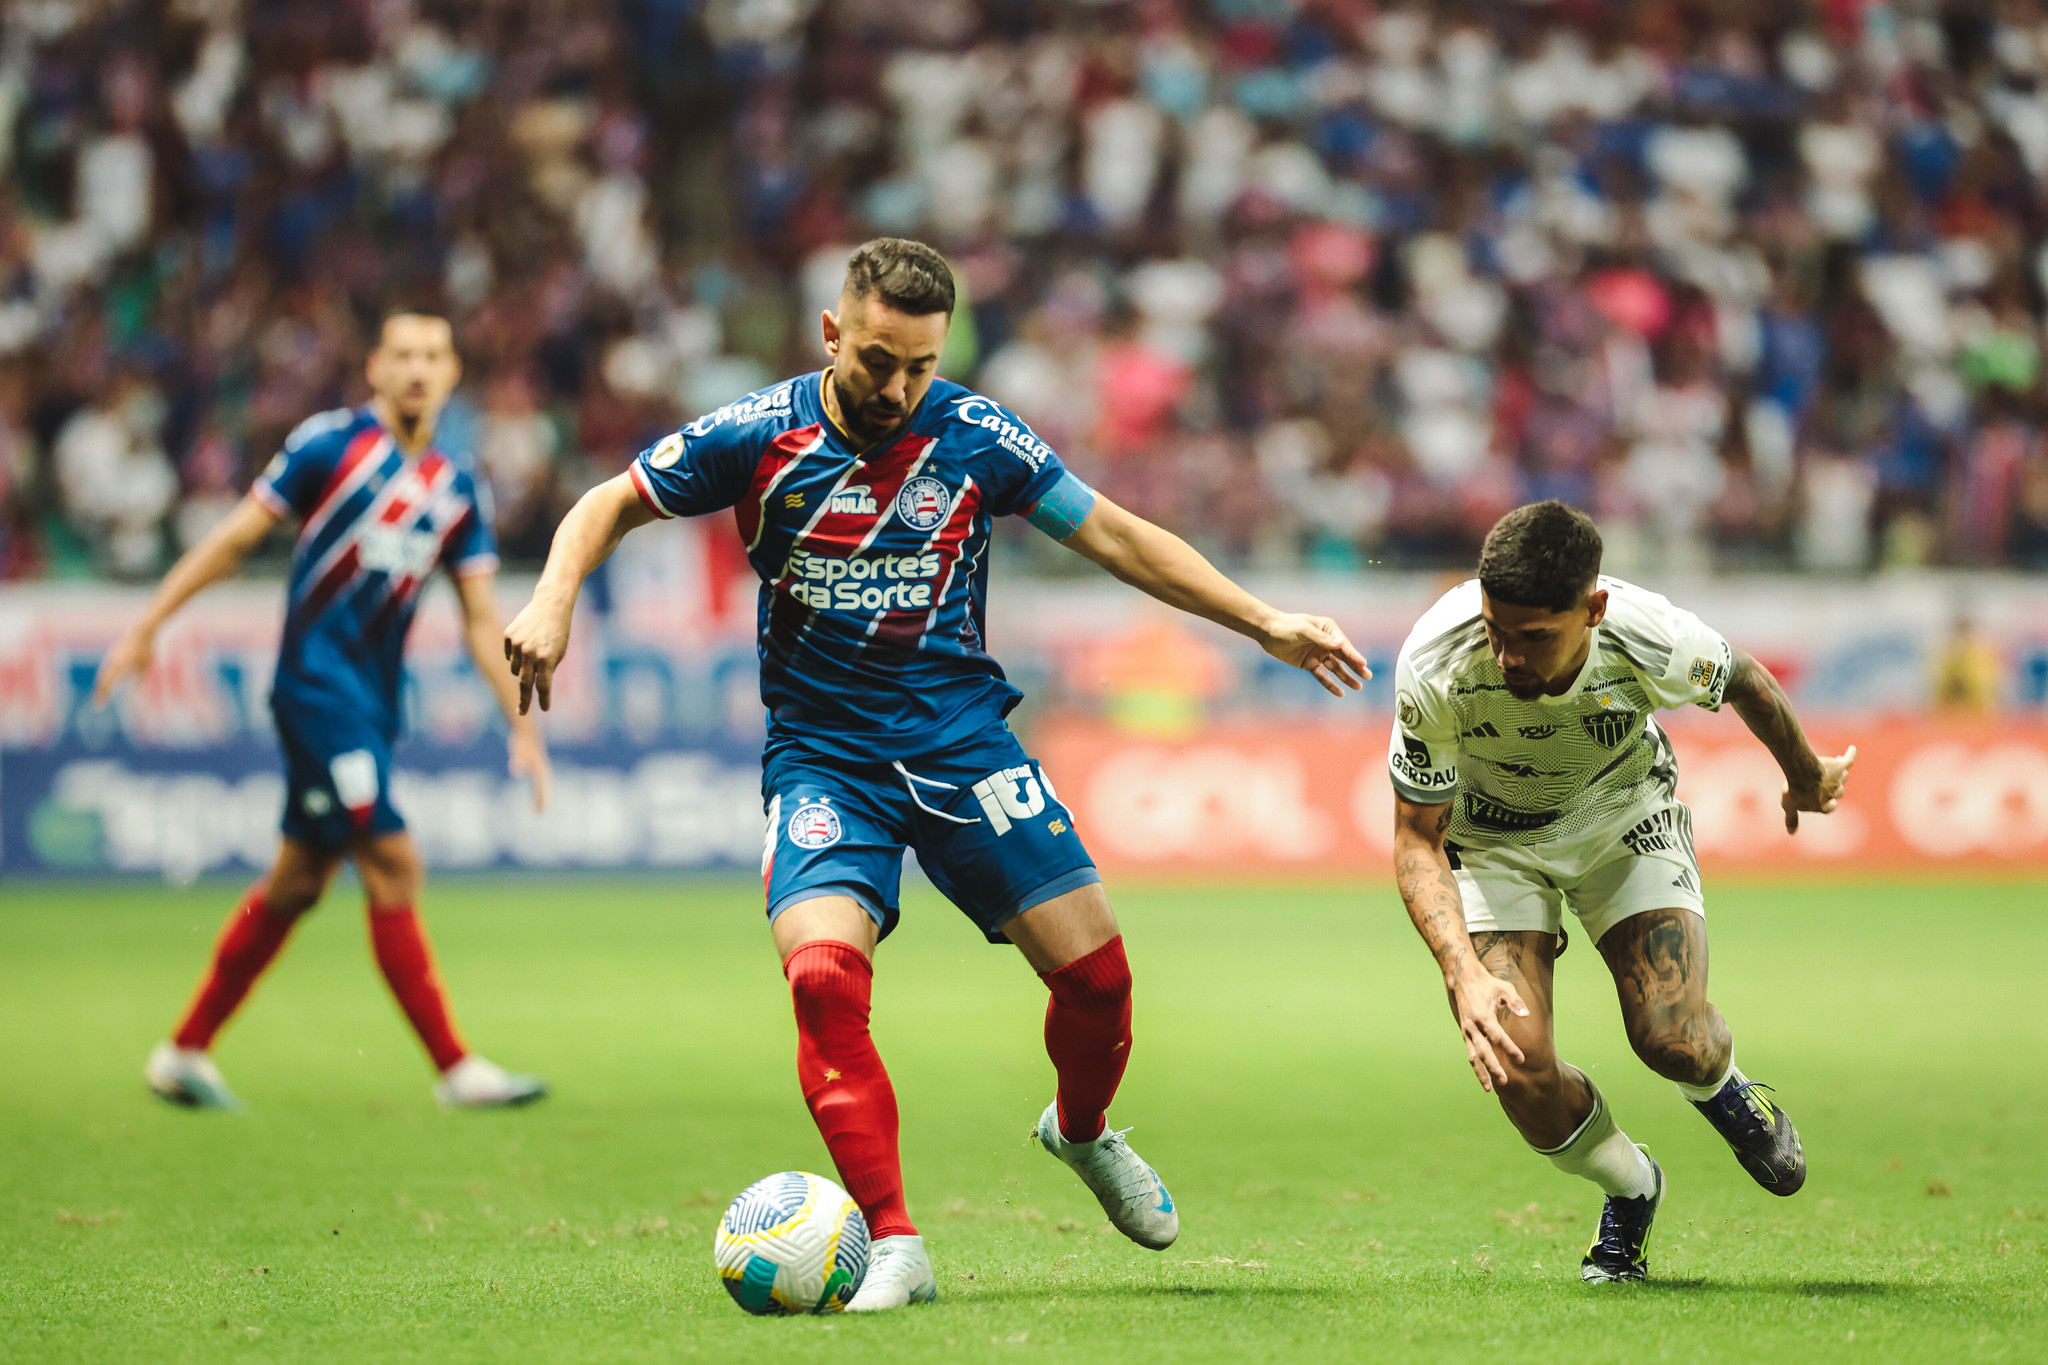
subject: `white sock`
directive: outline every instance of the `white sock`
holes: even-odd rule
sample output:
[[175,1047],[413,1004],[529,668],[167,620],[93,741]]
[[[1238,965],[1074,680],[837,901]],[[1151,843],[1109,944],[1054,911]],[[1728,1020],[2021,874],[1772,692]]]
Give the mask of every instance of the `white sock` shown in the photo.
[[1588,1077],[1586,1082],[1594,1097],[1594,1110],[1565,1143],[1554,1149],[1542,1152],[1559,1170],[1590,1180],[1610,1196],[1628,1198],[1647,1196],[1655,1190],[1655,1173],[1646,1155],[1618,1128],[1601,1093]]
[[1720,1078],[1704,1086],[1693,1086],[1681,1082],[1675,1083],[1680,1093],[1689,1101],[1700,1103],[1710,1100],[1733,1078],[1740,1084],[1747,1080],[1735,1067],[1731,1048],[1727,1066]]

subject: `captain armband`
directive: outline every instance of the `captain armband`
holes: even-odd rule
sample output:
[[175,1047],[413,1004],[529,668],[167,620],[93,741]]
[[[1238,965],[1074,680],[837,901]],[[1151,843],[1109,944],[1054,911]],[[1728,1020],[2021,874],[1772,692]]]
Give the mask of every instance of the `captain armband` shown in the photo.
[[1065,541],[1078,531],[1097,501],[1097,494],[1071,472],[1063,472],[1059,480],[1026,514],[1026,518],[1033,526],[1057,541]]

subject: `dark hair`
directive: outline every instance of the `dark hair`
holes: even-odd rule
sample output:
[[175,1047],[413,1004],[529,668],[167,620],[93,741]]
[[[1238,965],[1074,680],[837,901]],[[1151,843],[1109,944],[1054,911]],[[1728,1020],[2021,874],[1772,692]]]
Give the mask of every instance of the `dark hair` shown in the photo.
[[904,238],[877,238],[858,247],[849,259],[844,289],[845,297],[857,301],[873,295],[891,307],[914,316],[942,313],[950,316],[955,306],[955,287],[951,266],[937,250],[923,243]]
[[1599,531],[1590,517],[1562,502],[1551,500],[1519,507],[1502,517],[1487,534],[1480,556],[1479,579],[1488,597],[1507,604],[1563,612],[1577,606],[1594,586],[1599,576],[1603,547]]
[[374,335],[375,343],[380,345],[390,322],[400,318],[415,317],[440,321],[449,326],[452,337],[453,329],[452,322],[445,312],[430,304],[408,300],[384,306],[378,313],[378,319]]

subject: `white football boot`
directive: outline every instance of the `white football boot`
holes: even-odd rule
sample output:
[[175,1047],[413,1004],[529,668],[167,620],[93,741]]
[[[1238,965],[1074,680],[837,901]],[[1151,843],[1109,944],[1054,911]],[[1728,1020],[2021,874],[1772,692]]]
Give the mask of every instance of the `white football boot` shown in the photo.
[[480,1055],[470,1054],[450,1068],[434,1088],[435,1099],[444,1106],[454,1108],[484,1108],[521,1106],[541,1099],[548,1093],[547,1083],[538,1077],[510,1072]]
[[938,1286],[921,1235],[899,1234],[878,1239],[871,1245],[869,1261],[859,1289],[845,1307],[848,1312],[880,1311],[936,1301]]
[[144,1075],[149,1088],[162,1100],[188,1108],[235,1111],[241,1108],[211,1057],[204,1050],[180,1048],[167,1039],[155,1046],[147,1060]]
[[1048,1106],[1037,1125],[1036,1136],[1046,1150],[1070,1166],[1099,1201],[1112,1224],[1129,1239],[1148,1249],[1163,1250],[1177,1240],[1179,1219],[1170,1195],[1155,1171],[1132,1150],[1123,1135],[1129,1130],[1111,1130],[1105,1121],[1103,1134],[1091,1142],[1070,1142],[1060,1135],[1056,1103]]

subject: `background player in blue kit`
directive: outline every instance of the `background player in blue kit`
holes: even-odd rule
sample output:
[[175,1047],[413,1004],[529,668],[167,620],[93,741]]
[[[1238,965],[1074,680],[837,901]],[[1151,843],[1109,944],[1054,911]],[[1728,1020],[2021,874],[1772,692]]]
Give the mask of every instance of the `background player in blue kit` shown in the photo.
[[984,397],[935,376],[954,303],[953,274],[939,253],[917,242],[880,238],[853,253],[837,311],[821,318],[831,368],[765,389],[687,426],[642,454],[627,473],[589,492],[563,521],[533,599],[505,632],[505,654],[520,681],[520,703],[550,704],[551,674],[565,654],[579,585],[630,530],[653,520],[731,510],[758,576],[762,698],[771,712],[763,781],[767,911],[796,1006],[802,1090],[844,1182],[868,1219],[875,1253],[852,1310],[885,1309],[936,1297],[931,1263],[903,1202],[894,1093],[867,1031],[874,949],[896,923],[902,852],[909,845],[934,883],[994,942],[1014,942],[1051,990],[1044,1034],[1059,1090],[1037,1125],[1040,1141],[1078,1173],[1125,1235],[1156,1250],[1174,1241],[1179,1221],[1165,1186],[1105,1118],[1128,1058],[1131,978],[1117,925],[1094,865],[1048,778],[1003,723],[1021,697],[984,646],[983,622],[992,518],[1013,513],[1160,600],[1237,630],[1338,693],[1370,677],[1364,660],[1331,620],[1276,611],[1239,588],[1180,539],[1124,511],[1084,486],[1022,421]]
[[541,1097],[546,1086],[469,1052],[456,1031],[415,905],[424,878],[421,860],[390,798],[391,750],[398,731],[403,648],[420,592],[431,572],[444,568],[456,582],[468,647],[511,721],[510,768],[532,780],[536,807],[545,803],[549,772],[545,748],[498,663],[499,627],[492,586],[498,562],[486,503],[471,475],[431,446],[435,421],[461,373],[448,322],[438,317],[399,312],[387,318],[366,369],[375,397],[366,407],[326,412],[304,421],[233,513],[173,567],[138,620],[103,660],[94,695],[103,705],[122,678],[148,670],[156,629],[191,596],[226,576],[287,516],[301,519],[282,643],[271,700],[288,776],[278,860],[229,918],[210,969],[173,1036],[153,1050],[144,1072],[151,1088],[166,1100],[197,1107],[234,1107],[235,1102],[208,1053],[215,1035],[282,947],[298,917],[318,902],[345,856],[354,860],[368,898],[371,940],[379,967],[442,1077],[435,1090],[442,1103],[463,1106],[517,1104]]

